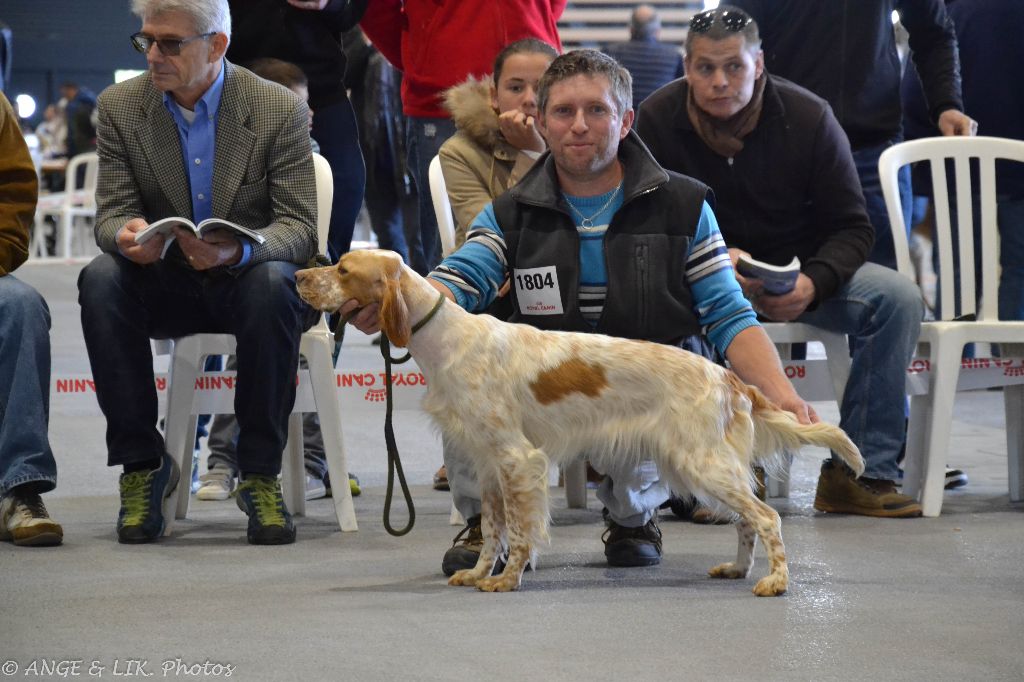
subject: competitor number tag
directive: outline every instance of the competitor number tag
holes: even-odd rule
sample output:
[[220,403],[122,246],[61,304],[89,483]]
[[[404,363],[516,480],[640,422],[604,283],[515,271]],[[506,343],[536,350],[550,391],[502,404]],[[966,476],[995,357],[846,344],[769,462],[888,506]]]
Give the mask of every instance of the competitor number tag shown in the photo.
[[521,314],[526,315],[562,315],[563,311],[555,266],[524,269],[514,269],[512,278]]

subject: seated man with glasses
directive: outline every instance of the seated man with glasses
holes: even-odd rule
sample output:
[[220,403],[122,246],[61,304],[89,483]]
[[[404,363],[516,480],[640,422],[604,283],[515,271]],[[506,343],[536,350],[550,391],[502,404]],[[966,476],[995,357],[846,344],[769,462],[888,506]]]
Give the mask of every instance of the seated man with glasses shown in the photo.
[[824,462],[813,506],[818,510],[884,517],[921,516],[920,504],[896,491],[897,465],[905,439],[904,388],[907,367],[917,341],[923,308],[917,287],[897,272],[866,261],[874,239],[848,141],[826,101],[800,87],[766,72],[757,24],[744,12],[725,5],[694,15],[685,45],[685,76],[653,93],[639,108],[637,130],[660,165],[707,183],[714,190],[721,230],[734,265],[741,253],[781,267],[797,256],[802,266],[794,290],[778,296],[766,293],[762,281],[735,275],[745,294],[763,318],[773,321],[797,321],[849,335],[853,345],[852,368],[842,401],[840,425],[863,453],[868,468],[859,480],[838,461]]
[[[248,542],[255,544],[293,543],[296,533],[277,480],[294,396],[300,336],[317,316],[296,294],[293,274],[317,253],[316,198],[306,104],[289,91],[225,61],[231,23],[227,0],[194,0],[187,4],[165,0],[134,0],[134,10],[144,24],[130,41],[148,59],[148,73],[106,89],[99,98],[97,215],[95,237],[103,252],[80,273],[79,284],[83,328],[99,402],[107,421],[108,464],[125,468],[120,480],[121,508],[116,527],[120,543],[144,543],[156,540],[164,530],[180,475],[157,428],[157,400],[149,339],[177,337],[198,332],[232,333],[237,339],[238,386],[234,403],[239,425],[238,457],[242,480],[236,500],[249,517]],[[259,244],[233,232],[213,231],[201,239],[177,226],[165,255],[163,236],[136,244],[135,234],[156,220],[181,216],[196,223],[209,218],[223,219],[257,231],[264,238]]]

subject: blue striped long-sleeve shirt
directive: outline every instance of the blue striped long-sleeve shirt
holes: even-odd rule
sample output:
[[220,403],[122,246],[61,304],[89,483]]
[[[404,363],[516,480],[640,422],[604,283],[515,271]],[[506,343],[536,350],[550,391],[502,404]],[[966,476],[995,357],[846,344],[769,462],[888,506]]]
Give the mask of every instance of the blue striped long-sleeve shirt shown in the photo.
[[[709,205],[705,202],[687,255],[685,276],[695,301],[697,317],[710,341],[724,354],[734,337],[745,328],[757,325],[756,316],[737,283],[715,216]],[[503,234],[490,203],[474,220],[467,234],[466,244],[446,258],[430,276],[451,288],[459,305],[472,312],[482,312],[492,303],[508,274]],[[596,286],[601,302],[607,281],[602,251],[603,232],[622,203],[620,195],[601,213],[591,218],[592,226],[581,230],[580,272],[581,284],[581,310],[586,318],[595,321],[601,314],[593,296]],[[609,195],[587,198],[565,197],[584,214],[588,213],[585,203],[601,205]],[[595,233],[601,235],[599,240],[594,239]]]

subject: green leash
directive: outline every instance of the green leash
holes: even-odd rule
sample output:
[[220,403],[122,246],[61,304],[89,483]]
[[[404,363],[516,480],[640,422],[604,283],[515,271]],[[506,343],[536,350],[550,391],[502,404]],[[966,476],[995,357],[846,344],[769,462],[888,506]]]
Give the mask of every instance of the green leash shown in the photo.
[[[386,408],[384,431],[388,457],[388,477],[383,514],[383,524],[387,532],[393,536],[400,537],[411,531],[415,522],[415,509],[402,466],[394,434],[393,423],[392,364],[402,364],[411,359],[411,354],[407,352],[402,358],[392,358],[390,351],[390,340],[382,332],[380,348],[385,366]],[[396,473],[406,502],[408,514],[408,522],[403,528],[396,530],[390,522],[395,477]],[[439,292],[439,298],[428,314],[419,322],[411,328],[410,336],[420,329],[432,319],[444,302],[445,296]],[[358,309],[340,319],[334,333],[336,342],[341,343],[344,327],[348,320],[357,313]]]

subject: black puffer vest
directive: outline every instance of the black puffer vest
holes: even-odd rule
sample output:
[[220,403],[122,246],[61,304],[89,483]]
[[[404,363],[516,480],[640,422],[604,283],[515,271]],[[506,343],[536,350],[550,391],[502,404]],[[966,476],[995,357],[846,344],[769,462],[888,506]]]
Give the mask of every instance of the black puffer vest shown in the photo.
[[[523,322],[540,329],[597,332],[613,336],[689,346],[683,339],[702,333],[685,275],[686,257],[698,223],[703,201],[714,202],[710,189],[696,180],[661,169],[633,131],[620,144],[619,157],[625,167],[624,202],[613,218],[603,241],[608,281],[607,296],[597,328],[592,328],[579,313],[580,239],[568,205],[559,191],[553,161],[548,154],[518,184],[494,201],[494,212],[505,237],[511,282],[511,322]],[[518,290],[516,270],[554,266],[563,314],[525,314],[520,306],[520,297],[528,292]]]

